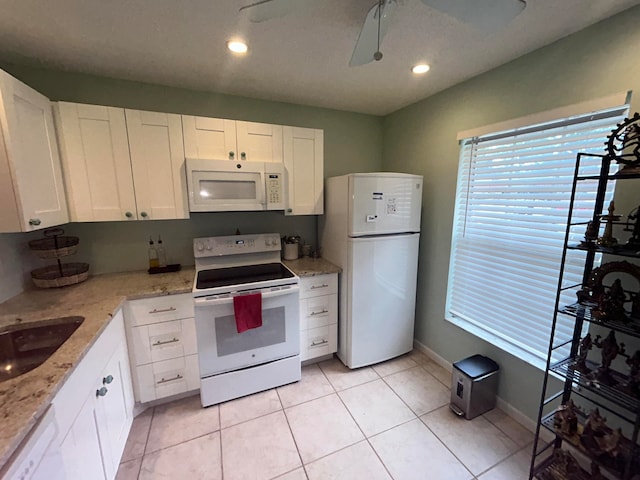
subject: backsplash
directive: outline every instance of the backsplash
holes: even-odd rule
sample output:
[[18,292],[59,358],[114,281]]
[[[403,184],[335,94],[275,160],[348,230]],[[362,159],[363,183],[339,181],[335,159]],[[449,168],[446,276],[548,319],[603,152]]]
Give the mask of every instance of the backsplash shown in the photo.
[[19,293],[22,289],[22,265],[18,253],[18,239],[16,235],[4,234],[0,234],[0,250],[2,253],[0,256],[0,301],[3,301]]
[[[72,223],[61,226],[66,235],[79,236],[78,253],[62,261],[67,262],[85,262],[90,264],[90,275],[148,269],[147,253],[149,236],[156,242],[161,235],[166,252],[168,263],[179,263],[185,266],[194,264],[192,245],[193,238],[208,236],[233,235],[238,230],[244,234],[277,232],[281,235],[299,235],[303,241],[316,247],[316,216],[285,216],[280,212],[224,212],[220,213],[191,213],[191,219],[181,220],[78,223]],[[29,240],[43,237],[43,231],[27,233],[0,234],[0,303],[27,289],[33,288],[30,278],[30,270],[53,262],[37,259],[27,246]]]

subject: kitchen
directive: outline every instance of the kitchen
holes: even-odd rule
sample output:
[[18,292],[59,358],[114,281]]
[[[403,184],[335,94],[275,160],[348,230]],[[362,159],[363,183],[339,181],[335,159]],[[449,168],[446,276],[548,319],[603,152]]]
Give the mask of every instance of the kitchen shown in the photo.
[[[485,344],[441,321],[446,283],[451,217],[458,151],[455,136],[457,131],[628,89],[638,90],[639,68],[633,57],[634,45],[638,44],[637,25],[640,13],[637,7],[624,13],[426,100],[385,117],[300,106],[191,91],[6,63],[4,69],[53,99],[151,110],[238,119],[324,129],[325,136],[325,177],[356,171],[394,170],[424,174],[425,182],[419,287],[424,294],[418,296],[416,338],[450,362],[480,348],[486,349]],[[147,237],[161,235],[171,263],[192,264],[192,239],[202,236],[233,234],[237,228],[243,232],[276,231],[285,234],[297,234],[313,243],[316,233],[315,217],[287,217],[277,213],[261,212],[238,215],[231,213],[195,214],[188,220],[169,220],[153,222],[78,223],[65,225],[65,233],[81,238],[81,247],[76,259],[91,264],[93,273],[146,269]],[[503,378],[499,395],[519,410],[532,416],[537,400],[530,387],[540,375],[537,370],[495,349],[488,348],[488,352],[502,364],[513,364],[502,372]],[[37,234],[3,234],[0,238],[3,247],[1,291],[6,299],[16,294],[27,284],[23,276],[37,265],[25,245],[27,241],[41,236]],[[497,102],[497,98],[508,98],[510,102]],[[631,110],[640,110],[636,103]]]

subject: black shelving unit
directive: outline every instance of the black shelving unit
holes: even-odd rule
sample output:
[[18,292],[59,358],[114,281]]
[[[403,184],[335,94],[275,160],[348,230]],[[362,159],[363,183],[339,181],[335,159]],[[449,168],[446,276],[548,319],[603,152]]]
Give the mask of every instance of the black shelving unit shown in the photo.
[[[600,479],[611,478],[629,480],[640,474],[640,448],[638,441],[640,426],[640,389],[630,392],[629,381],[630,364],[626,362],[640,347],[640,318],[632,317],[625,305],[626,313],[613,319],[602,315],[598,303],[579,299],[578,292],[589,287],[594,269],[611,262],[627,261],[640,267],[640,251],[620,245],[605,247],[593,242],[577,243],[576,238],[585,232],[588,222],[575,220],[576,196],[584,182],[592,182],[595,191],[592,222],[598,222],[602,234],[604,224],[599,219],[607,212],[605,202],[609,182],[624,182],[640,178],[640,173],[621,175],[612,172],[613,159],[609,156],[581,153],[577,157],[553,320],[533,450],[529,479],[549,480],[570,479]],[[616,341],[614,346],[619,347],[624,341],[630,348],[625,352],[621,347],[614,365],[604,369],[604,356],[599,360],[603,350],[580,345],[588,332],[602,346],[603,339],[613,331]],[[566,279],[567,258],[570,254],[582,264],[582,283],[572,283]],[[582,174],[583,159],[597,157],[601,163],[599,175]],[[558,323],[560,318],[573,322],[572,338],[560,338]],[[625,222],[613,221],[612,226],[617,236],[623,233]],[[632,196],[640,204],[640,181],[633,185]],[[600,443],[594,445],[594,426],[599,426],[601,435],[595,439]],[[629,298],[640,294],[636,291],[625,291]],[[612,287],[603,283],[604,292],[608,292]],[[598,423],[601,417],[606,417],[606,423]],[[569,423],[566,412],[571,412],[572,416]],[[562,302],[570,297],[574,298],[572,302]],[[589,358],[583,358],[586,350]]]

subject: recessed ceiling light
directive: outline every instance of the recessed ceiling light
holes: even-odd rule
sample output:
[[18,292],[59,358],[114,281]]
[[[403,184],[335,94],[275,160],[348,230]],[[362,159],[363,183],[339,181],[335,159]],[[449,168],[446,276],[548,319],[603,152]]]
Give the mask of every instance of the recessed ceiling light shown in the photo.
[[239,41],[228,41],[227,44],[228,49],[235,53],[246,53],[248,49],[247,45],[243,42]]
[[412,72],[415,74],[423,74],[429,71],[430,70],[430,66],[426,64],[419,64],[412,67]]

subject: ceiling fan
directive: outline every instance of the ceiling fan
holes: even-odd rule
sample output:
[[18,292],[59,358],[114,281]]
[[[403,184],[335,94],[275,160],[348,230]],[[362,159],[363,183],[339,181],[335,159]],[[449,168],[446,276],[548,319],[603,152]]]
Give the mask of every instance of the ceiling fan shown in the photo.
[[[420,0],[426,5],[451,16],[480,30],[489,32],[495,30],[511,21],[525,9],[527,0]],[[349,64],[351,66],[357,66],[381,60],[383,55],[380,49],[381,41],[386,33],[392,17],[398,6],[398,0],[378,0],[369,10],[362,27]],[[283,16],[295,10],[299,10],[310,5],[314,0],[260,0],[240,8],[240,12],[247,11],[252,22],[261,22]]]

